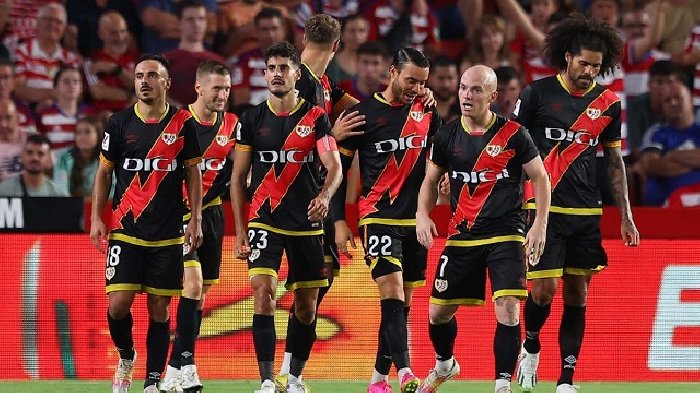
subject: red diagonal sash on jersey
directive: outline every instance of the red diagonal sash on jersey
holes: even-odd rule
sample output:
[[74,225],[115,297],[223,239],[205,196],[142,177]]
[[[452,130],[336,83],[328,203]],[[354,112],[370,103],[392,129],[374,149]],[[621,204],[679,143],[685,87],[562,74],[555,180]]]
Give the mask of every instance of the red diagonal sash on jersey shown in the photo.
[[[584,130],[590,134],[594,138],[598,138],[605,128],[612,120],[609,116],[602,115],[613,103],[619,101],[619,98],[609,90],[605,90],[602,94],[592,101],[584,112],[580,114],[578,118],[570,128],[574,132]],[[575,141],[559,152],[560,144],[555,145],[544,160],[544,165],[547,172],[550,176],[552,190],[556,187],[572,163],[588,148],[595,148],[587,144],[577,143]]]
[[327,75],[323,75],[320,80],[323,92],[323,96],[324,100],[323,107],[325,111],[330,118],[332,112],[332,108],[333,104],[331,98],[331,87],[329,79]]
[[[222,167],[230,151],[235,145],[235,141],[233,135],[238,119],[236,115],[224,112],[222,121],[219,129],[210,144],[203,153],[203,159],[218,159]],[[202,195],[205,196],[211,187],[215,179],[218,174],[218,170],[205,169],[202,176]]]
[[[145,182],[141,184],[139,173],[135,173],[131,182],[124,192],[118,205],[112,216],[112,229],[122,228],[121,220],[131,210],[135,221],[138,219],[155,195],[161,182],[171,172],[165,171],[156,171],[154,170],[149,173]],[[183,149],[185,141],[183,136],[179,135],[183,125],[192,115],[187,111],[180,110],[172,117],[149,151],[146,156],[147,159],[158,158],[166,159],[170,161],[175,160],[180,151]]]
[[[269,199],[271,212],[277,208],[300,172],[305,163],[301,162],[286,162],[278,177],[275,172],[275,164],[273,163],[271,167],[254,193],[251,204],[249,218],[254,218],[258,217],[258,211],[267,199]],[[304,115],[287,137],[281,151],[295,150],[300,157],[306,157],[316,147],[316,139],[314,127],[316,120],[325,113],[320,107],[315,106]]]
[[[477,172],[488,170],[496,174],[503,172],[511,158],[515,156],[515,150],[504,150],[508,142],[513,135],[515,135],[519,128],[519,124],[509,120],[505,125],[501,127],[481,152],[473,168],[473,172]],[[451,219],[450,226],[451,231],[450,236],[458,232],[457,228],[462,222],[466,221],[467,228],[472,228],[486,201],[496,185],[496,180],[477,184],[472,194],[467,183],[463,184],[456,210]],[[489,146],[496,147],[490,151],[496,151],[496,155],[490,155],[487,151]]]
[[[397,161],[396,152],[392,152],[383,170],[379,175],[375,183],[369,191],[367,196],[360,197],[358,202],[359,216],[362,218],[373,212],[377,211],[376,206],[377,202],[389,191],[390,203],[394,202],[410,173],[413,169],[423,150],[422,146],[421,148],[409,148],[404,151],[404,155],[400,165]],[[399,137],[407,137],[412,135],[416,135],[420,136],[421,144],[425,141],[430,128],[430,124],[432,119],[432,112],[423,113],[424,109],[423,103],[417,99],[412,105],[403,128]]]

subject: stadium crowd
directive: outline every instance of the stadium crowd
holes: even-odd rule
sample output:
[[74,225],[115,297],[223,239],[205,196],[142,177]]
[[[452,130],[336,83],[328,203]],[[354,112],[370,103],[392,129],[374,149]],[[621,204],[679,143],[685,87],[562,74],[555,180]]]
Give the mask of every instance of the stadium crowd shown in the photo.
[[[313,14],[325,13],[342,20],[341,44],[326,74],[359,101],[382,89],[388,81],[388,66],[392,55],[400,48],[408,45],[425,52],[432,64],[428,85],[434,91],[440,116],[446,123],[459,115],[456,94],[460,74],[473,64],[486,64],[497,71],[499,96],[493,110],[506,116],[513,112],[520,89],[532,81],[555,74],[557,70],[546,63],[541,54],[546,32],[567,14],[577,10],[616,26],[625,43],[623,58],[612,74],[598,76],[598,83],[613,90],[621,99],[623,111],[623,147],[633,205],[688,206],[700,203],[696,195],[700,186],[697,148],[700,113],[700,2],[693,0],[301,0],[290,1],[204,0],[201,7],[180,8],[177,0],[88,1],[16,0],[0,4],[0,119],[0,182],[22,173],[22,154],[29,135],[39,133],[47,137],[51,152],[45,162],[46,181],[55,183],[56,194],[89,197],[101,133],[108,117],[134,102],[133,79],[134,62],[141,53],[164,52],[173,67],[169,101],[180,108],[194,101],[194,70],[203,60],[219,60],[230,66],[233,86],[228,110],[240,115],[269,95],[263,75],[263,50],[285,39],[302,49],[304,21]],[[611,194],[603,190],[603,203],[614,204]],[[96,135],[86,137],[78,123],[84,117],[83,127]],[[357,192],[348,192],[349,203],[356,200]]]

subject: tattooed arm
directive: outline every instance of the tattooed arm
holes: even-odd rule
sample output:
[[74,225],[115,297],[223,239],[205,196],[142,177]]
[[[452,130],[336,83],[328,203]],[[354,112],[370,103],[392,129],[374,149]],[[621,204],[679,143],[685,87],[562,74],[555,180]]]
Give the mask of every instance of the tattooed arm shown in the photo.
[[628,194],[628,188],[626,178],[625,166],[619,146],[611,147],[605,146],[604,153],[608,163],[608,176],[610,180],[613,195],[621,214],[621,235],[626,245],[635,246],[639,244],[639,234],[633,220]]

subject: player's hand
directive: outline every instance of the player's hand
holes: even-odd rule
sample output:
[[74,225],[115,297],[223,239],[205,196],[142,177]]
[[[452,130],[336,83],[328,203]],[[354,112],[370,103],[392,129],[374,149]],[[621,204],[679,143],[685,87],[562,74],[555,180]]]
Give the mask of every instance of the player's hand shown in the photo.
[[635,246],[639,245],[640,240],[640,236],[635,224],[631,218],[627,219],[623,219],[621,225],[621,233],[623,241],[626,246]]
[[92,243],[93,243],[100,253],[105,253],[107,241],[106,236],[107,234],[105,225],[101,219],[91,221],[90,238]]
[[446,196],[450,196],[450,181],[449,176],[446,172],[441,179],[438,186],[438,192],[441,194]]
[[424,88],[422,92],[416,96],[420,98],[426,108],[430,108],[435,107],[437,103],[434,97],[433,91],[429,88]]
[[354,239],[354,237],[350,229],[347,224],[345,220],[339,220],[334,223],[335,233],[335,242],[337,249],[339,253],[345,255],[348,259],[352,259],[352,255],[349,251],[347,247],[347,242],[349,241],[352,248],[356,250],[356,245]]
[[336,120],[333,126],[332,131],[333,136],[337,141],[341,141],[355,135],[360,135],[364,134],[364,131],[356,131],[355,129],[365,124],[365,115],[361,115],[358,111],[347,113],[343,111]]
[[328,213],[329,209],[329,198],[323,195],[320,195],[315,198],[311,200],[310,204],[308,206],[307,215],[308,219],[312,222],[317,222],[321,221],[325,218]]
[[427,249],[431,247],[433,243],[433,237],[438,235],[435,224],[431,218],[427,214],[421,213],[416,213],[416,230],[417,238],[418,242],[422,245]]
[[192,250],[199,248],[203,241],[203,234],[201,226],[201,222],[193,219],[189,221],[186,227],[184,237],[185,235],[185,243],[190,246]]
[[537,265],[544,250],[546,238],[546,227],[547,223],[536,217],[526,236],[525,242],[523,245],[527,262],[532,266]]
[[248,239],[247,235],[244,230],[242,233],[237,233],[235,239],[235,258],[240,259],[247,260],[250,253],[249,239]]

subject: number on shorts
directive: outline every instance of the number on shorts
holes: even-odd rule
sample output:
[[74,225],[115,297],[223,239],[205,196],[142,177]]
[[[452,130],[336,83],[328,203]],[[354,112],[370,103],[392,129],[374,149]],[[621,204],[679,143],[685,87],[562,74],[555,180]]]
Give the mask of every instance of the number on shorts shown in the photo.
[[448,262],[448,256],[444,255],[441,255],[440,260],[442,261],[440,266],[439,273],[439,277],[444,277],[444,273],[446,265]]
[[[377,235],[371,235],[368,240],[368,254],[372,256],[376,256],[380,255],[385,256],[390,256],[391,254],[390,250],[391,244],[391,237],[388,235],[382,235],[381,238]],[[381,245],[379,251],[376,249]]]
[[268,232],[264,230],[258,230],[257,233],[259,234],[259,238],[256,245],[253,244],[256,232],[254,229],[250,229],[248,233],[250,245],[251,247],[259,249],[265,249],[268,243],[267,242],[267,238]]
[[121,246],[117,245],[113,245],[113,246],[109,248],[108,261],[109,266],[113,266],[113,267],[118,265],[120,261]]

